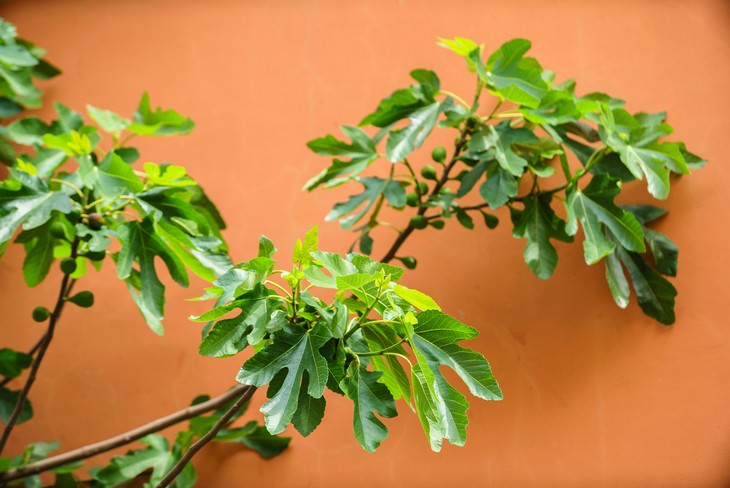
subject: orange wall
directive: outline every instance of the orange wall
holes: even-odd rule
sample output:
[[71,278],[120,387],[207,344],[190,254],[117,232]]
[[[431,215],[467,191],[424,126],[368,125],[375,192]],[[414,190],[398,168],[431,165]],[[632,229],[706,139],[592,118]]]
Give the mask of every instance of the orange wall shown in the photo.
[[[418,232],[404,249],[420,258],[420,269],[407,275],[408,283],[432,293],[447,311],[482,331],[475,347],[486,353],[504,389],[504,402],[473,402],[467,447],[431,454],[415,416],[401,407],[401,417],[388,423],[392,435],[375,455],[365,454],[351,434],[351,406],[336,398],[329,401],[325,423],[307,440],[294,434],[293,449],[270,463],[232,446],[212,446],[197,458],[202,487],[307,486],[620,486],[624,487],[727,486],[730,481],[730,346],[727,315],[729,168],[727,157],[730,63],[730,5],[725,1],[451,1],[278,1],[74,1],[3,2],[0,13],[19,26],[20,34],[48,48],[50,58],[64,69],[64,77],[46,84],[47,95],[80,110],[87,103],[131,114],[142,90],[150,90],[153,101],[193,116],[199,126],[190,137],[143,142],[145,159],[184,163],[212,194],[230,225],[227,235],[236,260],[251,257],[261,232],[275,240],[285,260],[296,237],[321,219],[341,192],[304,194],[299,187],[328,162],[307,152],[305,141],[356,121],[390,91],[406,83],[409,69],[428,66],[442,75],[445,87],[468,94],[472,84],[458,58],[435,46],[435,37],[461,35],[483,41],[491,49],[510,37],[532,38],[535,55],[563,78],[577,77],[579,92],[601,90],[629,100],[631,110],[667,110],[679,138],[712,162],[705,170],[675,183],[668,205],[672,214],[659,225],[681,248],[677,325],[665,329],[642,315],[634,303],[627,312],[613,306],[600,267],[585,267],[580,245],[560,245],[561,261],[554,277],[546,283],[533,277],[522,261],[523,242],[512,239],[508,224],[495,231],[468,232],[451,223],[446,233]],[[147,330],[123,287],[109,268],[87,279],[101,305],[91,310],[68,309],[32,395],[36,405],[36,420],[19,428],[12,449],[34,440],[59,439],[65,450],[107,437],[183,407],[197,392],[220,393],[230,384],[242,360],[214,360],[196,356],[199,328],[184,318],[199,308],[184,299],[199,295],[201,284],[170,292],[166,336],[161,339]],[[1,343],[26,349],[42,332],[28,317],[33,306],[49,301],[59,276],[29,293],[22,284],[20,249],[12,249],[0,262]],[[332,223],[320,225],[323,247],[344,252],[352,237]],[[646,198],[639,187],[630,196]]]

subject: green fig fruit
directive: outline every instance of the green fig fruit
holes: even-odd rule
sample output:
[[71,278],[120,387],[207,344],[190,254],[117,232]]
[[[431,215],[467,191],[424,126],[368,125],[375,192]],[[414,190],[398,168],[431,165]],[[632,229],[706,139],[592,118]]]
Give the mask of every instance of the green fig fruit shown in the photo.
[[68,257],[61,260],[60,266],[63,273],[68,275],[73,273],[77,270],[77,265],[75,259],[70,257]]
[[447,155],[446,149],[440,146],[433,149],[433,150],[431,154],[432,159],[436,162],[440,163],[444,163]]
[[423,229],[427,227],[428,223],[428,221],[424,216],[420,215],[416,215],[410,219],[409,225],[414,228],[417,229]]
[[42,306],[38,306],[33,309],[32,316],[33,320],[40,323],[46,321],[50,317],[51,313],[47,308]]

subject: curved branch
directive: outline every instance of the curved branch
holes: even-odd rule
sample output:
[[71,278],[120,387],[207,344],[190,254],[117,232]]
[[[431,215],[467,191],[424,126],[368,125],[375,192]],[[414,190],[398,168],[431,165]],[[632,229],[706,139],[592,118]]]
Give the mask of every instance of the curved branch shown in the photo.
[[175,479],[190,461],[194,455],[208,443],[214,439],[218,432],[230,422],[233,417],[244,405],[251,397],[257,388],[251,386],[247,386],[237,400],[224,414],[208,432],[191,446],[180,459],[158,484],[156,488],[165,488],[174,482]]
[[30,464],[24,467],[10,470],[0,475],[0,483],[15,480],[47,471],[112,450],[130,443],[147,435],[154,433],[181,422],[219,408],[234,399],[247,394],[251,395],[256,388],[246,385],[238,385],[219,396],[205,402],[189,407],[114,437]]

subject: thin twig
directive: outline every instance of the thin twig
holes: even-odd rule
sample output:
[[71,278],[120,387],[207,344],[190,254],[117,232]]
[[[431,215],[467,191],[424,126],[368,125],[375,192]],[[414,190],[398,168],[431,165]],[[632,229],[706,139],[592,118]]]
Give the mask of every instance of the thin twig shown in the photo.
[[34,475],[76,462],[111,450],[128,444],[147,435],[154,433],[176,424],[216,409],[247,392],[253,393],[254,387],[246,385],[238,385],[217,397],[202,403],[194,405],[114,437],[30,464],[22,468],[10,470],[0,475],[0,482],[7,482]]
[[192,445],[175,465],[158,484],[156,488],[164,488],[173,483],[176,478],[196,453],[208,443],[214,439],[218,432],[228,424],[233,416],[241,409],[254,393],[256,387],[250,386],[239,396],[237,401],[232,405],[207,433]]
[[[69,274],[64,274],[55,306],[50,316],[48,328],[41,341],[31,367],[29,375],[19,395],[14,408],[6,424],[0,437],[0,454],[4,449],[13,429],[19,418],[28,396],[31,388],[35,381],[37,374],[46,352],[53,338],[55,327],[61,315],[69,293],[72,289],[75,282]],[[78,241],[73,242],[72,247],[71,257],[75,259]]]
[[[45,331],[41,337],[36,343],[26,354],[32,357],[38,351],[46,337]],[[7,377],[0,382],[0,387],[4,386],[15,378]]]
[[[461,131],[459,138],[455,146],[455,150],[451,159],[444,169],[443,173],[431,192],[432,196],[436,196],[448,180],[449,174],[457,162],[466,142],[466,138],[470,129],[466,123],[464,127]],[[380,261],[386,264],[396,258],[396,254],[407,238],[411,235],[415,228],[409,223],[406,227],[397,237],[388,251]],[[427,210],[427,207],[422,205],[418,207],[417,215],[423,216]]]

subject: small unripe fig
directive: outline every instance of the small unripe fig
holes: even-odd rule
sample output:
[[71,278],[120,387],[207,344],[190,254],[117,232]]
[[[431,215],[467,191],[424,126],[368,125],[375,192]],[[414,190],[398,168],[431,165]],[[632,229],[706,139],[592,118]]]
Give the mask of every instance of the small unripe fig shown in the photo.
[[75,272],[77,268],[77,265],[75,259],[70,257],[67,257],[62,260],[60,264],[61,269],[64,274],[71,274]]
[[418,191],[421,195],[425,195],[427,194],[429,189],[427,184],[423,182],[419,182],[418,185]]
[[408,193],[406,197],[406,204],[411,207],[415,207],[418,206],[418,195],[415,193]]
[[399,259],[407,269],[414,269],[417,265],[417,261],[414,257],[406,256],[404,257],[400,257]]
[[429,222],[429,225],[439,230],[444,228],[445,224],[445,221],[443,220],[434,220]]
[[92,213],[87,216],[87,224],[91,230],[100,230],[104,223],[103,218],[100,214],[96,213]]
[[445,148],[444,148],[440,146],[433,149],[431,156],[434,161],[440,163],[444,163],[445,160],[447,155]]
[[420,215],[416,215],[410,219],[409,225],[414,228],[417,229],[423,229],[427,227],[428,223],[428,221],[424,216]]
[[430,165],[425,165],[421,170],[421,175],[426,179],[433,180],[437,180],[437,175],[436,171],[434,167]]
[[69,301],[83,308],[87,308],[92,306],[94,302],[94,296],[92,292],[88,291],[82,291],[66,299]]
[[63,224],[59,222],[54,222],[49,229],[51,236],[57,239],[65,239],[66,235],[65,234],[65,228]]
[[32,315],[33,320],[40,323],[45,321],[50,317],[50,312],[47,308],[42,306],[39,306],[34,308]]

